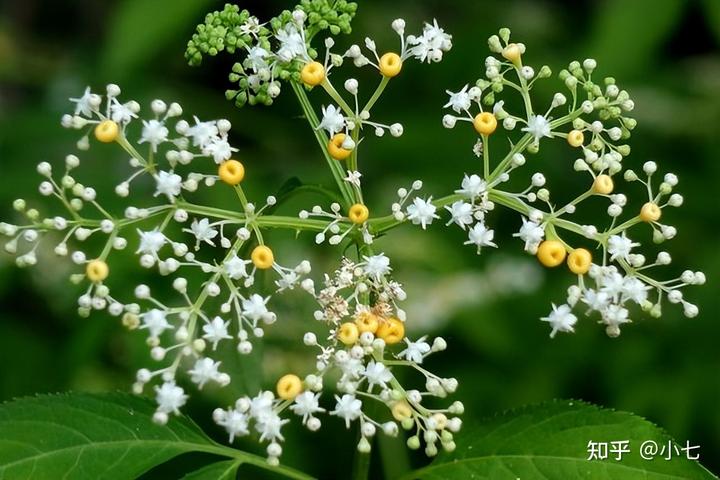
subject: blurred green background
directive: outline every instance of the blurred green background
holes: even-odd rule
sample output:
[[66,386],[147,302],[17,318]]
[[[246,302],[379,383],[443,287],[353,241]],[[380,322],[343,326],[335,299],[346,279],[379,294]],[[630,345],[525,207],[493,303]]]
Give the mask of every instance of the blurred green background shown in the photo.
[[[411,334],[431,333],[445,335],[451,348],[429,361],[431,368],[462,383],[456,397],[466,402],[466,424],[508,408],[559,397],[577,398],[636,413],[658,423],[681,442],[700,444],[703,464],[720,472],[720,366],[717,277],[720,272],[717,140],[720,129],[720,0],[495,1],[395,0],[391,2],[361,1],[352,39],[339,37],[341,49],[370,35],[387,48],[397,48],[397,39],[388,24],[396,17],[405,17],[410,32],[434,17],[453,35],[454,47],[439,66],[408,63],[377,108],[374,118],[404,123],[405,135],[398,139],[367,139],[360,160],[371,211],[388,211],[396,188],[418,178],[426,180],[427,191],[439,196],[455,187],[463,173],[477,170],[471,129],[444,130],[440,122],[447,89],[457,90],[483,74],[487,37],[506,25],[529,48],[524,60],[537,68],[548,63],[556,73],[572,59],[597,58],[599,76],[611,75],[635,97],[638,125],[631,140],[633,152],[625,165],[638,169],[649,158],[679,175],[685,206],[664,216],[680,233],[666,246],[675,260],[666,275],[676,274],[686,266],[707,272],[707,285],[686,294],[702,311],[696,319],[684,319],[681,309],[666,305],[662,319],[651,319],[635,311],[637,322],[625,328],[620,339],[609,339],[590,318],[579,321],[577,334],[548,339],[548,327],[537,319],[549,311],[551,301],[562,302],[570,278],[566,272],[542,272],[511,235],[519,226],[519,217],[508,212],[491,216],[500,250],[476,256],[471,248],[460,248],[463,236],[460,230],[400,228],[378,246],[393,258],[397,278],[408,286]],[[186,113],[205,118],[228,118],[233,122],[232,138],[249,172],[247,190],[258,201],[279,188],[284,179],[296,176],[306,183],[328,183],[332,181],[289,87],[272,107],[237,110],[223,98],[231,57],[212,59],[198,70],[185,66],[184,45],[206,12],[223,5],[209,0],[58,1],[5,1],[0,14],[0,219],[15,219],[10,202],[20,196],[34,200],[49,215],[56,208],[38,199],[35,165],[43,159],[60,166],[66,154],[75,152],[76,132],[61,129],[59,119],[70,107],[66,98],[80,95],[87,84],[100,92],[109,81],[121,84],[124,99],[180,101]],[[78,290],[66,281],[73,268],[66,261],[53,259],[49,242],[40,268],[17,270],[10,255],[0,253],[0,400],[41,392],[128,390],[136,369],[151,363],[141,334],[130,334],[104,313],[83,320],[74,313]],[[204,426],[215,402],[230,403],[232,395],[267,385],[290,367],[302,374],[312,368],[314,354],[298,344],[303,331],[312,327],[311,308],[292,293],[278,306],[281,316],[261,350],[241,363],[230,393],[195,394],[187,411]],[[356,437],[328,419],[322,433],[312,435],[290,428],[284,462],[327,478],[333,477],[351,457]],[[111,189],[126,169],[125,156],[113,146],[97,145],[82,155],[81,179],[98,187],[102,204],[121,212]],[[549,144],[530,162],[549,177],[553,194],[560,199],[578,191],[569,149]],[[317,272],[335,267],[338,251],[312,248],[311,234],[294,243],[289,235],[275,234],[273,241],[284,263],[310,256]],[[140,281],[162,290],[168,282],[139,269],[133,261],[113,268],[112,287],[127,294]],[[374,471],[391,474],[406,467],[396,441],[382,442],[383,462],[374,462]],[[291,6],[291,2],[257,0],[238,3],[264,20]],[[358,77],[366,92],[377,79],[369,69],[360,73],[348,65],[339,75]],[[536,94],[547,101],[562,86],[554,79],[540,82]],[[320,199],[307,196],[279,210],[290,215]],[[232,199],[221,192],[204,194],[202,201],[233,207]],[[147,478],[174,476],[177,466],[149,473]],[[643,195],[636,185],[620,184],[625,193]],[[645,237],[648,259],[659,249]],[[328,100],[316,92],[311,95],[318,107]],[[216,427],[207,426],[212,435],[223,437]],[[202,460],[187,457],[188,465]]]

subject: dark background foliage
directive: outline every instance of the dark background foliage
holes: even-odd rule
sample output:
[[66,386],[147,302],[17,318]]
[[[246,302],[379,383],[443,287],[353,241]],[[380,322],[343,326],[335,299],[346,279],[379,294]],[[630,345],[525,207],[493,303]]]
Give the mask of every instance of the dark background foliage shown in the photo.
[[[403,15],[410,31],[434,16],[454,37],[454,48],[440,65],[408,64],[377,109],[376,117],[404,123],[406,134],[399,139],[368,140],[361,159],[371,210],[387,210],[394,190],[416,178],[425,179],[429,191],[441,194],[453,188],[462,174],[478,167],[471,151],[474,135],[466,129],[447,131],[440,126],[446,88],[456,90],[483,74],[487,36],[508,25],[516,40],[528,44],[527,62],[537,67],[548,63],[556,73],[572,59],[597,58],[599,75],[611,75],[635,97],[638,123],[627,164],[638,169],[646,159],[657,160],[662,171],[677,172],[686,202],[681,210],[667,211],[666,217],[680,232],[668,246],[677,266],[668,269],[668,275],[688,266],[706,271],[708,284],[688,294],[702,309],[697,319],[684,319],[680,309],[666,306],[662,319],[652,319],[638,313],[619,339],[609,339],[591,319],[580,320],[577,334],[549,339],[547,326],[538,321],[553,301],[561,301],[569,278],[566,272],[541,272],[510,235],[519,226],[518,216],[505,212],[491,217],[502,252],[490,251],[480,257],[460,245],[463,235],[437,227],[424,234],[413,228],[400,228],[380,244],[394,258],[398,278],[408,285],[411,294],[409,322],[415,333],[430,332],[445,335],[451,348],[431,361],[433,368],[462,382],[457,397],[466,402],[466,423],[508,408],[558,397],[577,398],[639,414],[666,428],[676,439],[701,445],[702,461],[713,471],[720,471],[720,432],[717,276],[720,271],[717,186],[719,169],[716,141],[720,119],[720,4],[717,0],[497,1],[397,0],[392,2],[362,1],[354,25],[355,43],[370,34],[381,45],[397,45],[389,21]],[[247,189],[256,200],[277,190],[284,179],[296,176],[308,183],[327,183],[331,180],[289,87],[272,108],[235,109],[223,97],[230,58],[213,59],[197,70],[184,65],[183,46],[206,11],[223,6],[210,0],[51,1],[6,1],[0,14],[0,217],[13,219],[10,203],[19,196],[37,200],[35,165],[44,159],[56,164],[75,149],[76,134],[59,127],[59,118],[69,107],[66,98],[80,94],[87,84],[100,91],[108,81],[121,84],[125,98],[135,98],[145,105],[154,97],[180,101],[187,113],[206,118],[229,118],[233,123],[232,139],[249,171]],[[136,369],[150,363],[141,335],[125,333],[117,321],[99,313],[82,320],[74,312],[78,290],[66,281],[72,267],[47,255],[39,268],[18,271],[9,255],[0,254],[0,399],[51,391],[128,389]],[[274,327],[262,352],[242,361],[230,394],[212,391],[194,397],[187,411],[203,425],[217,399],[228,404],[232,395],[266,385],[290,367],[301,373],[312,368],[312,354],[297,342],[312,318],[292,294],[281,307],[284,319]],[[329,419],[324,433],[313,435],[290,429],[284,461],[318,475],[331,476],[350,461],[355,437]],[[94,146],[83,158],[83,178],[96,184],[104,204],[116,208],[110,189],[125,167],[124,154],[108,146]],[[532,159],[533,167],[546,173],[557,198],[578,190],[567,150],[548,146]],[[287,259],[310,256],[319,268],[332,268],[336,251],[310,251],[311,235],[296,244],[279,234],[274,240]],[[113,269],[113,288],[129,290],[143,281],[161,290],[166,283],[129,264]],[[390,474],[406,468],[398,441],[381,442],[382,461],[372,467]],[[240,2],[264,20],[291,6],[291,2]],[[555,79],[543,82],[536,93],[548,99],[560,86]],[[368,89],[376,77],[347,68],[342,75],[356,75]],[[284,210],[291,213],[317,199],[306,196]],[[231,205],[232,200],[219,192],[203,200]],[[150,473],[147,478],[169,475],[169,470]],[[326,98],[312,94],[318,107]]]

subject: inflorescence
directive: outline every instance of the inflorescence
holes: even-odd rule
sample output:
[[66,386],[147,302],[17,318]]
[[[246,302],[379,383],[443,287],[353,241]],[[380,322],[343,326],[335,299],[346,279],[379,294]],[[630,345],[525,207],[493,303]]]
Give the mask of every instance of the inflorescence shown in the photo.
[[[180,104],[154,100],[146,113],[136,101],[120,101],[121,88],[111,83],[103,96],[88,90],[73,101],[74,111],[62,117],[62,126],[81,132],[77,147],[84,152],[95,142],[118,144],[130,157],[126,177],[117,184],[114,194],[130,202],[120,216],[101,207],[102,194],[74,178],[81,158],[69,154],[59,172],[46,162],[38,164],[40,194],[58,199],[66,213],[45,218],[23,200],[15,200],[14,209],[26,218],[21,224],[0,223],[0,233],[11,239],[4,246],[20,266],[36,265],[42,240],[53,242],[56,255],[69,256],[78,269],[70,280],[87,286],[77,302],[82,316],[105,309],[130,329],[144,331],[154,367],[138,370],[133,390],[140,394],[152,384],[157,402],[156,422],[165,423],[184,406],[189,396],[177,380],[183,374],[200,389],[209,383],[228,385],[233,378],[214,357],[220,343],[232,342],[241,356],[279,319],[272,307],[274,297],[294,288],[311,296],[318,305],[313,316],[327,334],[305,333],[303,343],[317,352],[314,372],[284,374],[274,389],[240,398],[231,407],[215,409],[213,419],[228,432],[230,441],[255,431],[267,446],[268,461],[276,465],[282,452],[282,427],[294,413],[311,432],[320,428],[322,413],[340,418],[346,425],[359,424],[359,451],[367,452],[377,431],[396,436],[401,428],[411,432],[406,445],[416,450],[424,441],[426,455],[454,449],[453,434],[461,428],[462,402],[455,401],[446,408],[430,408],[425,399],[455,393],[459,382],[433,374],[422,365],[427,356],[448,348],[443,338],[411,340],[405,333],[404,288],[393,278],[390,258],[373,250],[374,239],[400,224],[411,223],[426,229],[447,210],[449,221],[468,233],[466,244],[478,249],[497,247],[494,232],[485,222],[497,204],[520,212],[522,224],[516,236],[548,268],[565,263],[578,282],[569,288],[567,301],[544,318],[555,332],[572,332],[577,320],[572,308],[596,312],[610,336],[617,336],[621,325],[630,321],[628,305],[633,302],[658,317],[662,300],[682,304],[687,317],[697,315],[697,307],[683,299],[682,286],[704,283],[704,274],[687,270],[677,279],[661,282],[650,277],[651,269],[670,263],[670,254],[661,251],[654,262],[647,262],[627,233],[632,226],[649,224],[657,242],[674,237],[675,228],[660,222],[664,208],[681,206],[683,197],[673,191],[678,178],[670,173],[653,185],[657,165],[645,163],[642,176],[625,169],[623,179],[645,184],[648,200],[629,220],[619,221],[628,200],[614,186],[630,147],[624,144],[636,122],[625,114],[633,109],[631,97],[608,77],[601,86],[591,80],[595,61],[574,62],[559,74],[571,97],[557,92],[546,110],[535,111],[530,95],[534,82],[552,75],[545,65],[537,72],[522,63],[525,45],[510,42],[507,28],[490,38],[485,78],[450,95],[443,124],[450,129],[459,121],[470,122],[480,137],[473,150],[482,160],[482,172],[465,174],[456,192],[437,199],[419,195],[424,186],[419,179],[400,189],[387,215],[373,216],[364,203],[357,153],[368,128],[378,137],[403,135],[403,125],[373,121],[370,111],[406,61],[438,62],[452,46],[451,37],[433,21],[417,35],[405,35],[405,22],[399,18],[390,25],[400,38],[399,49],[380,54],[374,40],[364,39],[365,52],[356,44],[341,54],[332,52],[334,39],[326,38],[324,62],[309,41],[326,29],[332,35],[349,32],[355,3],[308,1],[265,24],[233,5],[209,15],[189,44],[186,58],[192,63],[224,50],[241,56],[230,78],[240,86],[227,95],[239,105],[271,102],[280,92],[280,79],[291,84],[339,190],[338,201],[301,210],[295,218],[268,213],[279,201],[271,195],[259,204],[249,202],[242,187],[246,171],[229,142],[230,121],[185,119]],[[532,174],[529,186],[518,193],[499,189],[546,142],[559,137],[580,155],[573,166],[589,181],[586,192],[557,208],[542,173]],[[336,270],[324,275],[318,286],[312,278],[309,260],[288,266],[262,235],[270,228],[314,233],[316,243],[358,247],[357,260],[342,256]],[[110,289],[114,251],[133,249],[141,266],[169,277],[175,293],[167,299],[138,284],[134,301],[116,299]],[[361,102],[356,78],[342,80],[345,99],[331,82],[347,58],[357,67],[369,66],[379,72],[379,82],[366,102]],[[569,220],[581,202],[593,198],[609,200],[610,225],[602,228]],[[241,208],[224,209],[190,202],[188,198],[201,188],[226,188],[234,191]],[[491,162],[489,139],[500,128],[521,133],[501,159]],[[523,97],[524,113],[510,114],[499,97],[508,88]],[[395,372],[407,369],[424,378],[423,390],[403,387]],[[150,181],[156,188],[151,203],[133,193],[136,183]],[[306,94],[312,88],[322,89],[330,99],[317,112]],[[254,281],[259,274],[272,276],[275,288],[269,292]],[[98,237],[104,246],[91,253],[82,243]],[[322,394],[331,389],[335,403],[323,406]],[[560,233],[579,237],[571,245]],[[384,411],[365,408],[370,404],[384,405]]]

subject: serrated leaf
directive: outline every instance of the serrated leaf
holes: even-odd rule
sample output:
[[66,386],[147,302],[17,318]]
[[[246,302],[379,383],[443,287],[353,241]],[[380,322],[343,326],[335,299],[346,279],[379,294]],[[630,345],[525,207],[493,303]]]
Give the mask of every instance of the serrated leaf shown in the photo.
[[211,464],[199,469],[184,476],[182,480],[230,480],[236,478],[239,462],[232,460],[222,461]]
[[[669,445],[670,437],[659,428],[643,418],[628,413],[604,409],[578,401],[556,401],[503,414],[475,429],[466,429],[455,436],[456,448],[454,452],[441,454],[431,465],[407,475],[407,479],[485,479],[502,480],[531,479],[654,480],[684,479],[688,480],[717,478],[696,462],[679,455],[667,461],[660,456],[654,460],[645,460],[639,455],[642,442],[653,441],[660,447]],[[630,453],[623,454],[621,460],[615,460],[614,455],[606,460],[588,460],[588,442],[611,442],[629,440]]]
[[[104,60],[104,69],[109,75],[126,76],[132,71],[148,62],[173,40],[184,37],[183,32],[191,32],[196,20],[201,17],[209,4],[213,3],[209,0],[128,0],[119,4],[106,41]],[[177,53],[180,58],[185,48],[185,42],[178,42]]]
[[173,417],[167,425],[157,425],[151,420],[155,407],[151,400],[126,394],[115,393],[102,395],[80,394],[45,395],[17,400],[0,405],[0,480],[65,479],[121,480],[132,479],[178,455],[190,452],[203,452],[233,458],[236,462],[250,464],[292,478],[304,479],[311,478],[287,467],[270,467],[264,458],[217,444],[205,435],[192,421],[185,417]]

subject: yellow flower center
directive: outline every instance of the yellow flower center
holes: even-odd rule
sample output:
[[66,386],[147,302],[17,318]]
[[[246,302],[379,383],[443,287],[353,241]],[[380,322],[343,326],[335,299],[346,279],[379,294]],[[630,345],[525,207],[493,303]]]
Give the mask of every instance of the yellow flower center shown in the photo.
[[349,208],[348,217],[354,224],[361,224],[368,220],[369,214],[369,210],[365,205],[361,204],[355,204]]
[[396,344],[402,341],[405,335],[405,330],[404,323],[395,318],[381,319],[375,335],[382,339],[389,345]]
[[274,262],[274,256],[272,250],[268,247],[264,245],[260,245],[255,247],[251,254],[251,260],[257,269],[267,269],[271,268]]
[[310,86],[316,86],[322,83],[325,78],[325,69],[323,65],[317,61],[313,61],[305,65],[301,71],[301,78],[304,83]]
[[539,246],[537,252],[537,257],[541,264],[547,267],[555,267],[561,264],[565,260],[566,254],[566,250],[562,243],[556,240],[545,240]]
[[659,220],[661,216],[661,210],[659,206],[653,202],[646,202],[642,207],[640,213],[640,219],[645,222],[655,222]]
[[567,137],[567,141],[570,146],[574,147],[578,147],[584,144],[584,135],[582,131],[578,130],[573,130],[568,133]]
[[493,114],[489,112],[483,112],[477,115],[476,115],[473,121],[473,125],[476,131],[481,135],[490,135],[496,130],[497,126],[497,120]]
[[331,157],[337,160],[343,160],[350,156],[351,152],[352,151],[342,148],[343,142],[345,141],[346,135],[343,133],[336,133],[330,140],[328,144],[328,151]]
[[603,174],[604,175],[598,175],[594,180],[592,189],[595,193],[600,194],[606,195],[612,193],[614,187],[614,183],[611,177],[607,175]]
[[245,171],[244,167],[241,162],[234,160],[229,160],[224,162],[219,166],[218,173],[220,179],[224,182],[230,185],[237,185],[244,179]]
[[86,269],[86,274],[89,280],[94,283],[98,283],[101,282],[107,278],[109,274],[109,268],[106,262],[99,260],[92,260],[87,264]]
[[400,72],[402,68],[402,61],[399,55],[392,52],[388,52],[381,56],[379,63],[379,69],[381,74],[386,77],[391,78],[397,76]]
[[592,255],[587,249],[581,248],[577,248],[568,255],[567,264],[570,270],[577,275],[582,275],[588,272],[592,263]]
[[391,408],[391,412],[393,417],[398,421],[402,421],[411,417],[412,415],[412,409],[408,403],[404,400],[395,403]]
[[302,392],[302,381],[297,375],[291,374],[286,374],[278,380],[276,387],[278,397],[284,400],[294,400],[297,395]]
[[350,322],[342,323],[337,332],[337,336],[340,341],[341,342],[346,345],[352,345],[356,343],[359,336],[359,332],[358,328],[355,324]]
[[379,321],[376,315],[370,312],[360,312],[356,318],[355,323],[360,333],[369,332],[375,334],[378,329],[379,325]]
[[95,128],[94,133],[96,138],[101,142],[106,143],[110,143],[116,140],[119,134],[119,127],[117,123],[111,120],[104,120],[99,123]]

